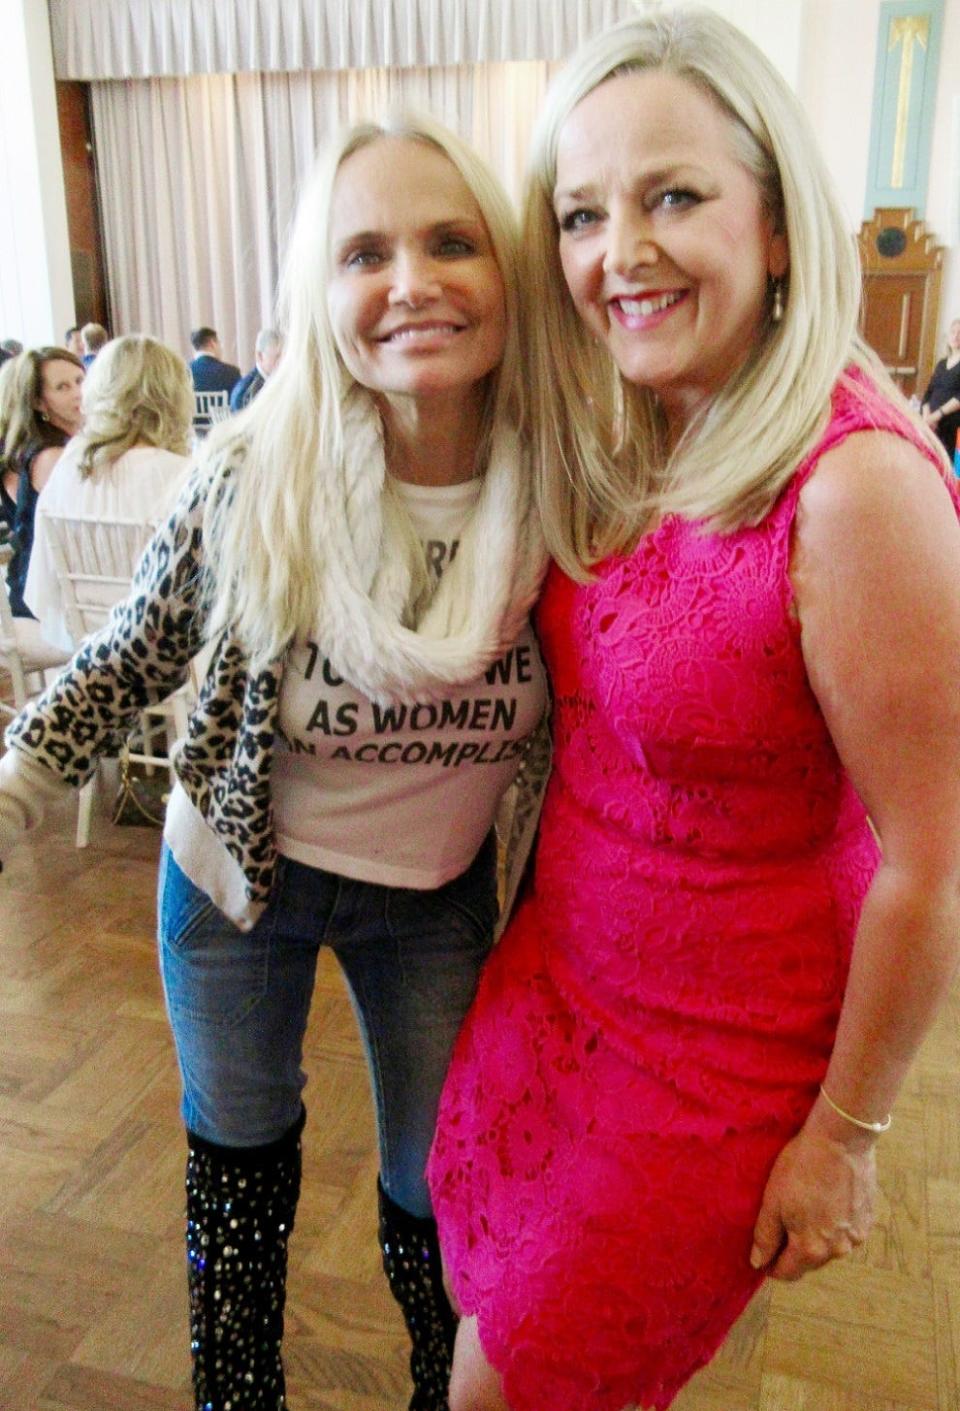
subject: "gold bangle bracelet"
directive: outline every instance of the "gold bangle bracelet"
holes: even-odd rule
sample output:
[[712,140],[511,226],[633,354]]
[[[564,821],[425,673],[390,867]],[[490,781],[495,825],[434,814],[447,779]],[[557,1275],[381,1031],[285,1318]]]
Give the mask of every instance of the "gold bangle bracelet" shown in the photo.
[[827,1104],[842,1118],[859,1128],[877,1134],[881,1134],[889,1130],[892,1124],[892,1114],[888,1114],[886,1118],[880,1121],[866,1121],[853,1116],[838,1105],[830,1096],[821,1083],[820,1092]]

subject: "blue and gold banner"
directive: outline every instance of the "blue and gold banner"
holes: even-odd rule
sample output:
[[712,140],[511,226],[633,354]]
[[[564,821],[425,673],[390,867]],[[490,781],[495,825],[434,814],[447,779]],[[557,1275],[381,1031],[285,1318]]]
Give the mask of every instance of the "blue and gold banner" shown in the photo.
[[876,207],[911,207],[920,219],[924,218],[943,17],[944,0],[886,0],[880,6],[880,12],[871,137],[864,219],[870,219]]

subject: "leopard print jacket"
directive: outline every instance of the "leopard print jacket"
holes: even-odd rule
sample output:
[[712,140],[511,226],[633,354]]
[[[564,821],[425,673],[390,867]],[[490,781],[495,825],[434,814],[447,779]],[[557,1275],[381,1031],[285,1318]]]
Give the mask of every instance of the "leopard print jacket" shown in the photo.
[[[79,788],[93,773],[99,756],[118,753],[144,706],[162,699],[188,679],[190,664],[205,642],[202,527],[209,484],[208,472],[193,472],[167,522],[156,531],[137,566],[129,597],[115,607],[105,627],[88,639],[56,681],[18,716],[5,735],[7,742],[49,768],[65,782]],[[270,780],[283,663],[281,658],[254,672],[243,648],[228,630],[206,648],[213,653],[184,740],[177,745],[172,763],[188,807],[175,789],[165,832],[180,865],[244,930],[252,926],[270,896],[278,860],[272,818]],[[508,869],[508,894],[515,890],[532,838],[550,759],[543,728],[531,737],[518,779],[511,836],[517,842]],[[210,850],[208,837],[199,848],[181,833],[171,838],[170,821],[172,816],[191,825],[205,824],[236,866],[228,871],[242,878],[242,900],[226,906],[222,897],[235,886],[210,885],[202,867],[191,866],[191,855]],[[229,491],[230,471],[220,479],[218,494]]]

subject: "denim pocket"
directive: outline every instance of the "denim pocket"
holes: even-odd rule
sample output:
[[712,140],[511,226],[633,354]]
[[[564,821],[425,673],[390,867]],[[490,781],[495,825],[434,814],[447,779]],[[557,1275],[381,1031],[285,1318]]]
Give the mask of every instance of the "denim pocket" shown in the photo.
[[190,880],[176,862],[168,846],[164,844],[161,857],[158,884],[159,937],[162,944],[177,948],[187,945],[196,929],[218,909],[207,894]]
[[486,938],[492,933],[499,915],[496,869],[496,844],[492,835],[485,840],[472,864],[464,873],[448,882],[435,893],[437,901],[464,919]]
[[439,953],[484,953],[490,947],[499,909],[497,896],[495,843],[491,837],[485,841],[475,859],[465,872],[434,890],[423,891],[395,889],[388,894],[387,921],[389,932],[401,945],[401,954],[410,954],[405,943],[412,940],[416,951],[422,956],[432,949]]
[[266,991],[269,966],[269,939],[271,924],[262,920],[251,932],[243,932],[230,921],[201,889],[187,878],[165,846],[160,875],[160,963],[167,1002],[180,1047],[184,1040],[178,1029],[178,1019],[195,1024],[231,1028],[243,1022],[257,1006]]
[[488,887],[462,886],[462,878],[455,879],[440,889],[435,895],[437,905],[461,919],[477,932],[478,940],[488,943],[497,922],[499,911],[495,877]]

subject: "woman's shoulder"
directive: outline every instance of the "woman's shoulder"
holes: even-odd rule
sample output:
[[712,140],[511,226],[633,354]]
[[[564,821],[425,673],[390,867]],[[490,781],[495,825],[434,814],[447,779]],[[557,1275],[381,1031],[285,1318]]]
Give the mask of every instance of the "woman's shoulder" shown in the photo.
[[803,487],[802,496],[806,501],[828,498],[848,502],[850,510],[867,500],[883,499],[904,485],[938,487],[949,494],[949,486],[934,453],[912,438],[886,428],[863,426],[853,431],[842,440],[830,446],[818,459],[815,472]]
[[848,366],[835,384],[820,434],[791,477],[770,519],[788,533],[798,509],[831,502],[840,513],[855,517],[866,510],[866,502],[881,503],[893,490],[897,479],[911,475],[919,485],[925,484],[935,500],[960,502],[957,485],[947,471],[938,448],[903,400],[888,394],[862,367]]
[[[78,486],[82,483],[79,471],[79,463],[83,448],[82,438],[75,437],[61,450],[51,447],[56,456],[51,472],[43,489],[44,503],[49,504],[63,496],[72,497]],[[40,467],[42,463],[38,455],[36,463]]]
[[190,456],[161,447],[139,445],[128,449],[114,463],[115,470],[120,476],[153,473],[178,475],[185,471],[191,460]]
[[808,542],[816,540],[836,546],[845,553],[857,545],[874,545],[903,532],[904,525],[927,526],[935,533],[937,524],[960,519],[960,491],[954,478],[946,473],[933,454],[911,438],[883,428],[863,427],[826,451],[800,490],[798,505],[798,537]]
[[29,476],[34,489],[38,491],[42,490],[47,483],[64,453],[64,446],[49,445],[37,449],[35,453],[26,464]]
[[21,475],[28,473],[35,459],[43,450],[48,449],[47,444],[35,437],[21,444],[18,449],[14,450],[10,458],[11,462]]
[[139,444],[129,449],[119,458],[121,462],[131,461],[141,463],[154,462],[168,464],[178,464],[190,460],[189,454],[180,453],[165,447],[143,444]]
[[884,464],[927,464],[942,476],[943,471],[938,450],[906,402],[883,389],[860,367],[852,366],[845,369],[835,385],[823,431],[797,470],[795,480],[798,491],[810,480],[821,476],[825,464],[841,466],[877,465],[878,456]]

